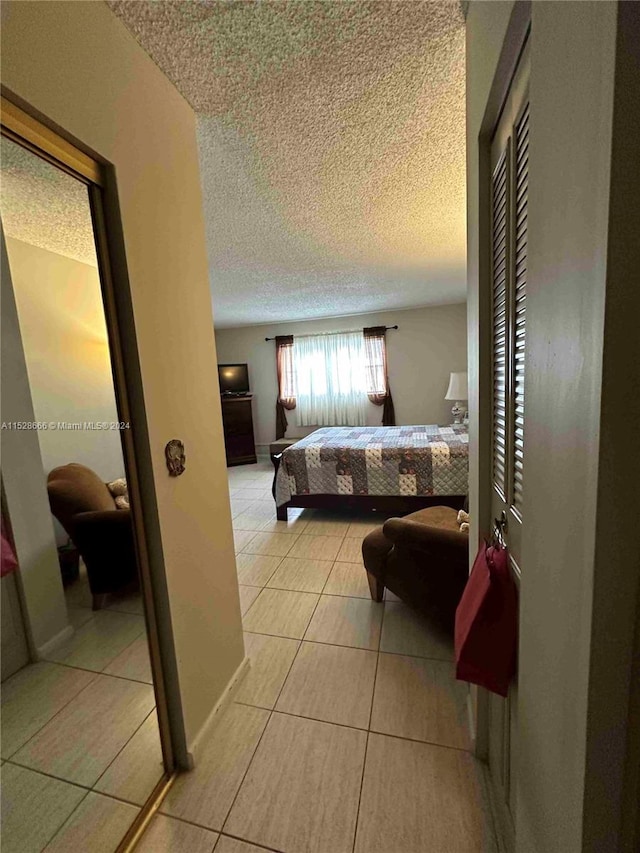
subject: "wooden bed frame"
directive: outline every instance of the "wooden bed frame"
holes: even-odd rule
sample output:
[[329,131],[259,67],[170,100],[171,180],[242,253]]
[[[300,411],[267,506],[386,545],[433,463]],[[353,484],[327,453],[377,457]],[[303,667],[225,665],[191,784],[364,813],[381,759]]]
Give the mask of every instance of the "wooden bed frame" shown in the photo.
[[448,506],[458,510],[464,507],[465,495],[443,496],[426,496],[412,495],[404,496],[386,495],[382,496],[370,495],[305,494],[293,496],[291,500],[281,506],[277,506],[277,520],[286,521],[288,516],[287,512],[288,508],[310,508],[356,512],[377,511],[387,515],[396,515],[401,516],[425,508],[433,506]]

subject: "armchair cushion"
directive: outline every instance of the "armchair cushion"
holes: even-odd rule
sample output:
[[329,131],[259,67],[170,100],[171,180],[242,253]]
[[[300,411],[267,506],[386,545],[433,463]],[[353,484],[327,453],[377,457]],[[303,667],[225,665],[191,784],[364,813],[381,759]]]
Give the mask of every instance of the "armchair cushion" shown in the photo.
[[403,522],[416,522],[429,527],[450,530],[454,532],[459,532],[459,525],[457,521],[458,512],[450,507],[446,506],[436,506],[423,509],[397,519],[388,519]]
[[393,518],[385,522],[383,529],[385,536],[397,547],[408,548],[430,554],[434,556],[443,549],[447,550],[451,549],[462,550],[466,555],[468,548],[468,534],[461,532],[457,519],[456,511],[448,507],[434,507],[411,514],[403,518]]

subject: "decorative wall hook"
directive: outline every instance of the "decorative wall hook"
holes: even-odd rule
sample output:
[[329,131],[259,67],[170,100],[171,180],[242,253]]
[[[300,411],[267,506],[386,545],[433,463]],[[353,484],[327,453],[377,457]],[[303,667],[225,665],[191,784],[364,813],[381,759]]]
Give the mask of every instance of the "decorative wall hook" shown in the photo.
[[172,439],[165,445],[165,453],[166,463],[170,476],[176,477],[180,475],[184,472],[186,464],[185,448],[183,442],[178,439]]

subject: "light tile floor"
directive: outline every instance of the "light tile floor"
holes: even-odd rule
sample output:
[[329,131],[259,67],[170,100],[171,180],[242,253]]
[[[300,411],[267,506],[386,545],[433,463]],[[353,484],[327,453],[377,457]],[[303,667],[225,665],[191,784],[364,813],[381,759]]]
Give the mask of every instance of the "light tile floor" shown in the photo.
[[[75,632],[70,640],[50,653],[47,660],[27,666],[3,683],[1,701],[2,851],[28,853],[45,850],[69,853],[112,853],[163,772],[141,597],[134,594],[114,599],[106,609],[94,613],[86,576],[83,569],[79,579],[65,590],[70,620]],[[172,837],[162,825],[156,832],[162,837]]]
[[187,849],[232,853],[494,853],[498,849],[480,767],[471,754],[467,725],[466,691],[454,678],[451,643],[389,592],[382,603],[371,602],[361,556],[361,539],[380,522],[375,514],[362,518],[346,518],[322,512],[290,510],[288,522],[277,522],[270,487],[274,473],[269,462],[229,469],[230,498],[236,507],[234,526],[246,648],[252,667],[227,710],[208,738],[194,772],[180,776],[153,822],[141,850],[160,852]]

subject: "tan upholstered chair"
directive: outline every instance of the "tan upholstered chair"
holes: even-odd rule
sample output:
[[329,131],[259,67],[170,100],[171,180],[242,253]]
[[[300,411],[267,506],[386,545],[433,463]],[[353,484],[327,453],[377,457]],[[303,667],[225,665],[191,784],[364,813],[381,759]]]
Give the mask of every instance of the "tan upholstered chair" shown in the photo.
[[71,463],[52,470],[48,476],[47,485],[51,510],[77,548],[85,564],[93,600],[94,610],[104,606],[107,593],[116,592],[138,579],[130,510],[116,508],[115,501],[105,483],[90,469],[78,463]]
[[421,611],[450,631],[453,626],[455,611],[468,577],[468,534],[461,532],[457,520],[457,510],[440,506],[424,509],[401,518],[392,518],[366,536],[361,547],[372,599],[382,601],[384,589],[388,589],[408,604]]

